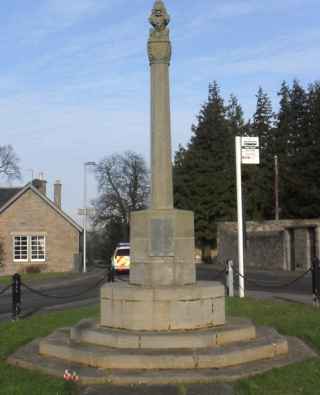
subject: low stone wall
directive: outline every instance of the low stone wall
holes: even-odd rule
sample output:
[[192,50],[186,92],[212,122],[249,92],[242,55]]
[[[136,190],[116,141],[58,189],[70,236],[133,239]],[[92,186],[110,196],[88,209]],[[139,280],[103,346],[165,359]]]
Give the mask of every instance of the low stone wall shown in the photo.
[[[316,254],[320,258],[320,219],[306,220],[289,220],[254,222],[246,222],[247,246],[245,253],[245,262],[246,266],[272,270],[278,269],[283,270],[305,270],[310,268],[312,259]],[[222,263],[229,259],[233,260],[236,265],[238,264],[238,255],[237,224],[234,222],[226,222],[218,224],[218,261]]]
[[[270,232],[251,232],[247,234],[247,247],[245,251],[245,262],[246,266],[267,269],[284,269],[285,255],[283,232],[281,231],[272,231]],[[234,264],[238,265],[238,245],[237,232],[233,231],[223,230],[219,232],[218,255],[218,261],[222,263],[229,259],[233,260]]]

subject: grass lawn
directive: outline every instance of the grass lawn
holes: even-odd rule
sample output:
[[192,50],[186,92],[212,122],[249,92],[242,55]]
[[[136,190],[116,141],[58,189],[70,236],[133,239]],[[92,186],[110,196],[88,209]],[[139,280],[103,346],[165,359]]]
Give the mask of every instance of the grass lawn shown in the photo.
[[[56,328],[74,324],[84,317],[93,317],[98,316],[98,307],[92,307],[58,312],[36,316],[26,320],[22,320],[15,323],[11,322],[0,324],[0,394],[11,395],[73,395],[77,393],[76,386],[59,379],[55,379],[48,376],[9,366],[4,361],[7,356],[20,346],[29,342],[36,337],[46,336]],[[297,304],[282,303],[267,301],[258,301],[251,299],[242,300],[234,298],[227,300],[227,310],[228,314],[247,317],[253,319],[258,325],[271,325],[283,334],[298,336],[320,351],[320,311],[316,310],[311,307]],[[268,373],[249,379],[242,380],[235,384],[236,395],[313,395],[320,394],[320,360],[314,359],[309,361],[274,370]]]
[[[76,273],[69,272],[65,273],[58,273],[54,272],[50,273],[44,272],[42,273],[23,273],[21,274],[22,280],[26,282],[30,281],[34,282],[41,281],[48,279],[57,278],[65,278],[72,277],[80,273]],[[9,285],[12,281],[12,276],[1,276],[0,279],[0,285],[4,286]],[[1,287],[0,290],[1,292]]]
[[[241,300],[237,298],[228,299],[227,306],[227,312],[232,315],[236,315],[251,318],[257,325],[267,325],[276,328],[281,334],[300,337],[316,351],[320,352],[320,310],[314,308],[310,306],[299,304],[282,303],[269,301],[259,301],[251,299]],[[257,376],[253,378],[241,380],[235,386],[237,395],[315,395],[320,394],[320,360],[316,359],[312,359],[305,362],[295,364],[279,369],[275,369],[265,374]]]
[[93,317],[98,316],[98,307],[85,308],[70,310],[35,316],[30,319],[0,324],[0,395],[71,395],[76,394],[76,386],[61,379],[57,379],[26,370],[9,366],[5,362],[5,358],[20,346],[29,342],[36,337],[42,337],[47,335],[57,328],[74,324],[84,317]]

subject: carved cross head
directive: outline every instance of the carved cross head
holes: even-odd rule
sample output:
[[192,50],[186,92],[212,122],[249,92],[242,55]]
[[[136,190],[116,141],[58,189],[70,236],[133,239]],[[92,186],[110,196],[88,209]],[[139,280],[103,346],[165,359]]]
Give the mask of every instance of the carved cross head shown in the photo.
[[152,10],[151,17],[150,15],[149,21],[156,31],[159,32],[165,31],[166,28],[170,21],[170,17],[162,0],[156,0],[156,1]]

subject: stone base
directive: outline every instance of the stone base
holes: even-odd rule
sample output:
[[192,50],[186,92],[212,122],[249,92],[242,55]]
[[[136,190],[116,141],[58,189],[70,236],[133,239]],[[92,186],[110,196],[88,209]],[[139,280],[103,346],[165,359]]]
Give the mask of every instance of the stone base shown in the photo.
[[149,287],[182,285],[193,284],[196,282],[196,275],[194,259],[194,217],[192,212],[188,211],[172,209],[160,209],[154,210],[150,209],[131,213],[130,224],[130,239],[131,251],[130,278],[129,283]]
[[200,348],[219,347],[235,342],[246,341],[250,341],[256,337],[256,330],[254,325],[249,320],[237,318],[229,320],[224,326],[220,327],[190,331],[157,332],[135,331],[120,330],[101,327],[96,321],[85,319],[75,326],[71,328],[70,335],[71,342],[93,344],[109,347],[124,349],[147,349],[151,350],[170,349],[183,349],[187,350]]
[[40,342],[39,349],[40,354],[65,360],[71,363],[79,363],[97,368],[108,369],[144,369],[148,370],[165,369],[191,369],[222,368],[234,366],[264,359],[270,359],[288,353],[288,344],[286,339],[271,328],[260,328],[257,332],[257,337],[249,341],[232,343],[219,347],[214,347],[184,350],[176,349],[160,349],[156,350],[144,349],[120,349],[84,343],[77,343],[70,340],[70,330],[58,330]]
[[271,359],[267,359],[257,360],[239,365],[217,369],[195,369],[189,370],[181,369],[175,370],[115,369],[108,369],[106,370],[88,366],[88,363],[82,364],[39,354],[39,346],[40,340],[38,339],[20,348],[6,360],[9,364],[23,368],[38,371],[60,378],[62,377],[66,369],[77,372],[79,376],[81,384],[98,384],[111,383],[117,385],[136,385],[140,384],[155,385],[185,383],[193,383],[228,382],[266,372],[274,368],[279,368],[289,364],[303,361],[312,358],[316,358],[317,354],[309,347],[299,339],[295,338],[287,338],[290,353],[277,356]]
[[115,283],[107,283],[101,287],[101,325],[109,328],[144,331],[159,331],[192,330],[217,326],[225,324],[225,290],[223,284],[216,282],[200,282],[190,285],[172,287],[168,286],[151,288],[136,286],[121,282]]

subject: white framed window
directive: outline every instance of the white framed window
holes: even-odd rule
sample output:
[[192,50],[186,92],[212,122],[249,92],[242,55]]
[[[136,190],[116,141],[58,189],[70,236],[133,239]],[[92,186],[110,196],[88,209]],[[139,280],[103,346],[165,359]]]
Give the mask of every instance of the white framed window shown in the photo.
[[19,261],[23,262],[28,261],[28,237],[26,236],[15,236],[14,239],[14,247],[13,245],[14,253],[14,261]]
[[46,237],[43,235],[15,235],[13,239],[13,257],[15,262],[46,262]]
[[30,237],[31,243],[31,261],[45,261],[45,236],[44,236],[35,235]]

